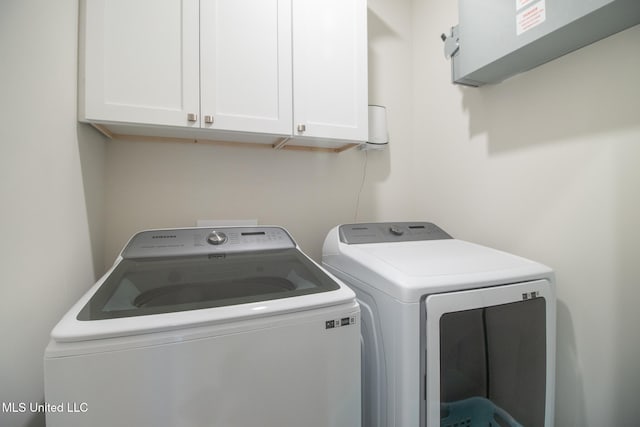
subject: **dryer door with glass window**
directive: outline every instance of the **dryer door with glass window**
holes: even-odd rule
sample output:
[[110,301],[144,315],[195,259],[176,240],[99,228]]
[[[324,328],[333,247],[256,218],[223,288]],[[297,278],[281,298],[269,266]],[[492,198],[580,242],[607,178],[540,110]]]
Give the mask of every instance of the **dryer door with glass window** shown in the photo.
[[523,283],[432,295],[425,299],[426,338],[424,342],[426,359],[423,365],[426,396],[422,416],[428,426],[441,426],[496,425],[508,427],[552,427],[553,418],[555,349],[555,298],[551,284],[546,279]]

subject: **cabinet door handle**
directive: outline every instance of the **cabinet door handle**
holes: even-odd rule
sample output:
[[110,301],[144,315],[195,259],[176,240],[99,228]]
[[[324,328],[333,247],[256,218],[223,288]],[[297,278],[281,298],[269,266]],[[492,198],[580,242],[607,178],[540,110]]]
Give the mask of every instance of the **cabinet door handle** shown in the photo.
[[187,118],[188,121],[191,122],[196,122],[197,120],[197,114],[195,113],[188,113]]
[[211,115],[205,115],[204,118],[205,123],[208,124],[213,124],[214,122],[214,117]]
[[304,124],[298,124],[297,127],[297,131],[300,133],[302,133],[306,131],[306,125]]

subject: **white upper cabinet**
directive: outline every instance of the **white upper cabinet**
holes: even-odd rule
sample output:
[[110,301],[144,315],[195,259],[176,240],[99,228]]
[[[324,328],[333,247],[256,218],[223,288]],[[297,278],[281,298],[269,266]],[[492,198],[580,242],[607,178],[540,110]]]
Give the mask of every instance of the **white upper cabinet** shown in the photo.
[[321,145],[321,141],[367,141],[367,77],[366,0],[81,0],[79,112],[80,120],[102,125],[118,134],[126,134],[215,139],[264,143],[280,141],[279,148],[287,141],[295,145]]
[[201,110],[203,127],[218,129],[264,133],[289,134],[292,125],[291,50],[291,13],[290,0],[202,0],[200,9],[201,77]]
[[135,123],[157,125],[184,126],[194,125],[187,118],[188,114],[199,112],[199,69],[198,0],[88,0],[81,3],[81,13],[79,109],[80,119],[88,121]]
[[294,135],[312,137],[362,141],[366,141],[368,132],[367,111],[367,39],[366,0],[293,0],[293,47]]

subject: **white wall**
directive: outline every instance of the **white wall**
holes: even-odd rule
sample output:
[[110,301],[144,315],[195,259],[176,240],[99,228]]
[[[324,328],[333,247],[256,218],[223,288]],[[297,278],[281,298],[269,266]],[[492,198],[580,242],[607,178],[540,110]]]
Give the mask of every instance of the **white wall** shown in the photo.
[[[298,152],[174,143],[111,141],[107,144],[106,250],[105,265],[110,265],[131,235],[140,230],[149,228],[194,226],[197,219],[258,219],[260,224],[274,224],[286,227],[306,252],[316,259],[320,260],[322,243],[329,229],[340,223],[402,217],[410,210],[412,199],[403,191],[395,191],[408,186],[410,160],[408,148],[411,142],[411,34],[410,1],[372,0],[369,4],[369,86],[370,102],[387,105],[388,124],[393,146],[388,151],[364,153],[354,149],[338,154]],[[358,210],[356,207],[365,169],[365,161],[368,162]]]
[[413,179],[424,187],[423,196],[417,199],[416,214],[433,221],[457,237],[482,243],[541,261],[556,269],[558,290],[557,427],[638,426],[640,381],[640,334],[636,331],[640,318],[634,302],[640,298],[640,265],[637,261],[640,247],[640,76],[640,25],[497,85],[475,89],[450,85],[450,63],[444,59],[439,35],[457,22],[457,1],[414,0],[414,120]]
[[[94,261],[98,260],[101,269],[103,256],[102,215],[104,172],[104,146],[86,128],[76,126],[76,86],[77,2],[72,0],[48,1],[3,0],[0,4],[0,113],[0,207],[0,338],[0,402],[40,402],[43,398],[42,357],[51,329],[75,299],[94,282]],[[43,426],[43,416],[36,414],[13,414],[0,412],[0,425],[4,427]]]

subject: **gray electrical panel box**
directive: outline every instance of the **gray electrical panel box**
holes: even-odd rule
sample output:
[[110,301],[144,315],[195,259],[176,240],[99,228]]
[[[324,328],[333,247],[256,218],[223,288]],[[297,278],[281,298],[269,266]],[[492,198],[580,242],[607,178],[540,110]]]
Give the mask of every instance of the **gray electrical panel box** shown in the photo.
[[[521,72],[528,70],[615,33],[640,23],[640,0],[459,0],[459,24],[442,36],[445,46],[445,56],[450,57],[452,62],[452,79],[454,83],[472,86],[496,83]],[[640,54],[640,46],[630,46],[629,54]]]

